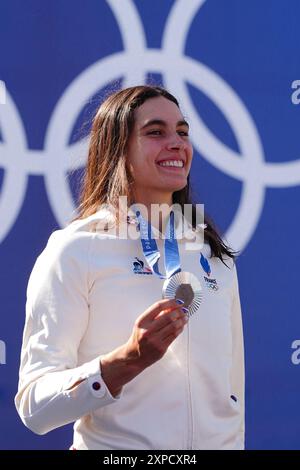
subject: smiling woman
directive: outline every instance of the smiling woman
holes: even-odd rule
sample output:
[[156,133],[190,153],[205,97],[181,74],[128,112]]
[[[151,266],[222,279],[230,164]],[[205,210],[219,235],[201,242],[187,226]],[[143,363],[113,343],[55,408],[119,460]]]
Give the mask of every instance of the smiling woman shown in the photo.
[[[176,98],[161,87],[137,86],[114,93],[100,106],[95,116],[91,133],[88,159],[78,216],[69,226],[52,234],[46,247],[34,266],[28,285],[25,326],[21,360],[19,388],[15,401],[21,419],[32,431],[42,434],[75,420],[73,449],[242,449],[244,445],[244,388],[243,337],[237,275],[232,251],[225,244],[205,216],[204,244],[199,248],[198,239],[203,237],[203,228],[197,227],[196,208],[192,205],[192,218],[182,240],[178,236],[178,222],[185,218],[183,209],[190,204],[189,179],[193,151],[189,136],[189,126],[181,112]],[[124,195],[131,210],[124,224],[134,226],[136,238],[124,238],[110,230],[111,224],[120,228],[123,222],[114,210]],[[168,207],[156,227],[152,217],[154,205]],[[195,239],[192,250],[187,249],[184,242],[191,231]],[[165,270],[159,264],[160,256],[164,258]]]
[[142,203],[150,209],[150,205],[154,203],[160,204],[165,203],[171,206],[173,202],[173,193],[186,187],[192,160],[192,146],[188,134],[188,123],[184,120],[179,108],[175,103],[162,96],[158,96],[148,100],[135,111],[135,122],[128,143],[127,165],[134,181],[134,200]]

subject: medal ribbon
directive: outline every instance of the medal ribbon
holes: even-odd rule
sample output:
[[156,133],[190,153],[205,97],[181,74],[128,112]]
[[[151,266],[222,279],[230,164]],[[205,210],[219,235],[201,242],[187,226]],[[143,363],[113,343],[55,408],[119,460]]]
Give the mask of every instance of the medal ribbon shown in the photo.
[[154,238],[152,238],[152,233],[151,224],[147,221],[144,220],[139,211],[137,211],[136,214],[140,228],[141,240],[144,256],[152,272],[157,275],[162,279],[167,279],[181,271],[180,263],[180,259],[177,240],[176,241],[175,233],[174,212],[172,211],[169,218],[166,230],[166,234],[164,242],[165,260],[165,269],[166,275],[164,275],[159,272],[158,263],[161,256]]

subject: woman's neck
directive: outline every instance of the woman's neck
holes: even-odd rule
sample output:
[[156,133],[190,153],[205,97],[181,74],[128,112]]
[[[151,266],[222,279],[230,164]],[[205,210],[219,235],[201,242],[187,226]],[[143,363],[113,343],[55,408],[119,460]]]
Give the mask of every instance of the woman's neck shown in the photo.
[[169,218],[170,210],[172,203],[172,194],[165,194],[156,196],[143,194],[140,198],[137,194],[135,200],[135,204],[139,204],[142,205],[141,209],[141,215],[150,222],[152,226],[159,230],[161,233],[165,233],[166,226]]

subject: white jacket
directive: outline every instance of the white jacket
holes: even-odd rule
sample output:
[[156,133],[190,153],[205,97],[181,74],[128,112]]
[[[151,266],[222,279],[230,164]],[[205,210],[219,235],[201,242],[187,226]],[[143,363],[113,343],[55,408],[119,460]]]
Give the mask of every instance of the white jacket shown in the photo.
[[[99,366],[101,357],[127,341],[137,317],[153,303],[161,298],[163,280],[152,274],[147,274],[147,264],[144,259],[140,240],[124,240],[98,229],[93,216],[82,222],[76,221],[67,227],[52,234],[45,249],[37,259],[28,284],[25,325],[21,358],[19,389],[15,399],[16,406],[23,423],[38,434],[44,434],[55,428],[75,421],[73,446],[78,449],[242,449],[244,445],[244,368],[242,323],[236,269],[232,261],[228,260],[229,270],[217,257],[210,258],[210,248],[206,243],[201,251],[210,264],[212,274],[208,277],[200,263],[200,251],[187,251],[184,239],[178,241],[182,270],[194,273],[201,282],[203,289],[203,301],[199,309],[190,319],[184,330],[171,345],[163,358],[145,370],[124,387],[119,397],[112,397],[102,378]],[[87,379],[76,386],[71,388],[79,379]],[[157,239],[158,246],[162,249],[162,241]],[[218,285],[218,290],[211,288],[212,284]],[[163,272],[163,262],[159,268]]]

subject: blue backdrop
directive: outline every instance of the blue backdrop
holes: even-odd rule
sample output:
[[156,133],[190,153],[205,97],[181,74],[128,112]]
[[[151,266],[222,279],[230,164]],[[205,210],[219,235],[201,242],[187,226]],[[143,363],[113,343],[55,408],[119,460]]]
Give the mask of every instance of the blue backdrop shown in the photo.
[[12,399],[16,393],[27,280],[34,262],[53,230],[65,224],[74,209],[77,177],[85,160],[86,146],[84,135],[88,132],[90,116],[108,87],[160,81],[178,97],[184,113],[191,124],[194,148],[193,181],[196,200],[202,202],[232,245],[241,250],[238,266],[245,336],[246,369],[246,444],[248,449],[300,449],[298,407],[300,356],[299,238],[300,164],[299,156],[300,92],[299,26],[300,4],[298,0],[87,0],[0,0],[0,78],[6,85],[6,103],[0,105],[0,302],[0,449],[44,449],[67,448],[71,442],[72,426],[54,431],[45,436],[36,436],[25,428],[16,413]]

